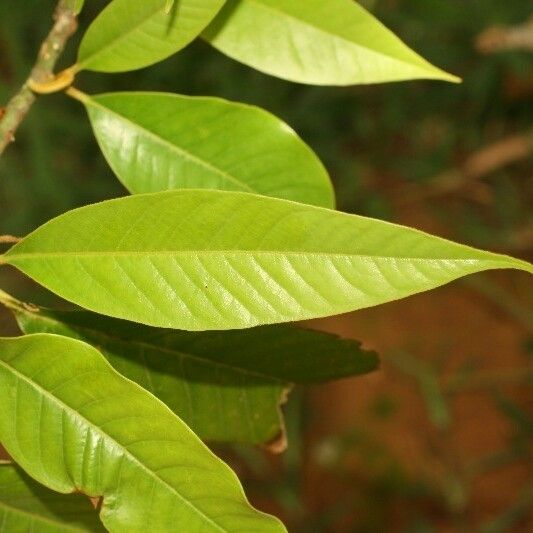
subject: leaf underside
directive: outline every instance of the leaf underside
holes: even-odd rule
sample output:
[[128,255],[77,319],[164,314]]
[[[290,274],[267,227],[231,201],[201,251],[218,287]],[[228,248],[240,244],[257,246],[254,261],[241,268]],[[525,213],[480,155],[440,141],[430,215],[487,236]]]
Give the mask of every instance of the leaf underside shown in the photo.
[[306,384],[317,383],[371,372],[377,368],[378,360],[376,354],[362,350],[357,342],[341,339],[333,335],[284,325],[223,332],[189,332],[155,329],[86,312],[59,312],[21,306],[14,312],[23,333],[54,333],[78,339],[98,347],[115,369],[159,398],[187,423],[196,434],[204,440],[265,444],[283,437],[283,423],[279,408],[291,383]]

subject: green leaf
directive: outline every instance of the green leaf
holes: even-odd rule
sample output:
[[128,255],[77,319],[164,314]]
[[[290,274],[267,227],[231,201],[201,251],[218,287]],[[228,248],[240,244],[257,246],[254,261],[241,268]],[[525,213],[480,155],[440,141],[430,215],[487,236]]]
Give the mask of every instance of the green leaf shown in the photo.
[[343,85],[376,83],[416,79],[438,79],[457,82],[457,78],[433,66],[411,50],[391,32],[353,0],[241,0],[228,0],[215,20],[203,33],[204,38],[220,51],[236,60],[268,74],[292,81],[320,85]]
[[88,499],[81,495],[63,495],[53,492],[37,483],[16,466],[10,465],[0,465],[0,531],[7,533],[23,533],[33,531],[40,533],[97,532],[105,531]]
[[0,441],[16,462],[36,480],[56,491],[64,493],[80,491],[92,497],[103,496],[100,518],[108,530],[120,532],[171,531],[284,531],[283,526],[275,519],[254,510],[247,501],[235,474],[208,450],[186,425],[163,404],[149,393],[116,372],[98,351],[83,342],[54,335],[40,334],[18,338],[0,339]]
[[377,305],[436,287],[471,273],[498,268],[514,268],[533,272],[533,266],[527,262],[461,245],[408,228],[389,223],[302,204],[245,193],[203,190],[176,190],[116,199],[70,211],[45,224],[10,249],[0,260],[16,267],[55,293],[90,310],[155,326],[190,330],[233,329],[326,316]]
[[71,95],[80,99],[86,106],[99,144],[111,167],[131,193],[157,192],[168,189],[189,188],[204,188],[251,192],[327,207],[334,207],[334,193],[326,171],[311,149],[283,122],[260,108],[214,98],[190,97],[159,93],[118,93],[90,97],[71,90]]
[[284,325],[223,332],[189,332],[156,329],[87,312],[60,312],[19,305],[14,308],[16,319],[24,333],[55,333],[79,339],[98,347],[117,371],[156,395],[191,427],[204,440],[240,442],[259,444],[269,443],[284,444],[283,423],[279,407],[284,400],[291,383],[312,384],[367,373],[377,368],[378,359],[375,353],[362,350],[357,342],[341,339],[333,335]]
[[77,70],[91,70],[103,72],[120,72],[138,69],[153,64],[170,56],[183,48],[196,38],[215,16],[223,4],[225,0],[180,0],[169,7],[167,0],[144,0],[140,1],[122,0],[113,0],[100,14],[86,32],[81,43],[78,55]]

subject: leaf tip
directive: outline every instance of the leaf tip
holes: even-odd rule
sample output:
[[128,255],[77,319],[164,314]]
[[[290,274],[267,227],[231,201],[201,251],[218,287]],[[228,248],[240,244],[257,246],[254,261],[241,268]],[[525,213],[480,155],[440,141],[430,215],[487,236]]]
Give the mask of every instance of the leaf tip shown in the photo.
[[430,78],[436,80],[448,82],[456,84],[459,84],[463,82],[462,78],[433,65],[432,65],[432,72]]
[[451,83],[458,84],[462,84],[464,80],[460,77],[445,71],[441,71],[444,73],[443,81],[447,81]]

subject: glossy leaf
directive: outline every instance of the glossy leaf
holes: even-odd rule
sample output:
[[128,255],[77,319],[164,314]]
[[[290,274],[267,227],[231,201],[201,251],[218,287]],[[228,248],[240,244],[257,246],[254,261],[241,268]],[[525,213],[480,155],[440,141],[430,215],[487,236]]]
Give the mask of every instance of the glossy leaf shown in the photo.
[[183,422],[162,403],[142,388],[118,374],[98,351],[83,342],[54,335],[40,334],[0,340],[0,441],[16,462],[35,479],[56,491],[66,493],[80,491],[92,497],[103,496],[100,517],[107,529],[113,532],[178,531],[194,532],[199,531],[284,531],[283,526],[275,519],[254,510],[246,500],[238,480],[231,470],[211,453]]
[[169,6],[167,0],[144,0],[140,1],[122,0],[113,0],[101,13],[88,29],[82,40],[78,55],[77,71],[84,69],[105,72],[120,72],[138,69],[160,61],[179,51],[197,37],[218,12],[225,0],[180,0]]
[[10,249],[0,260],[14,266],[59,295],[90,310],[155,326],[190,330],[233,329],[326,316],[377,305],[436,287],[471,273],[498,268],[514,268],[533,272],[533,266],[517,259],[474,249],[391,223],[247,193],[201,190],[178,190],[121,198],[73,210],[45,224]]
[[7,533],[23,533],[33,531],[40,533],[48,533],[105,532],[105,529],[100,522],[96,512],[87,498],[81,495],[69,495],[59,494],[48,489],[37,483],[16,466],[12,465],[0,465],[0,531]]
[[415,79],[439,79],[449,81],[459,81],[455,77],[433,66],[411,50],[369,13],[353,0],[228,0],[212,24],[202,34],[212,45],[225,54],[260,71],[291,81],[321,85],[341,85],[364,84]]
[[375,353],[363,351],[357,342],[342,339],[330,334],[283,325],[222,332],[187,332],[151,328],[86,312],[58,312],[19,305],[14,308],[18,323],[25,333],[55,333],[79,339],[98,347],[118,372],[136,382],[159,398],[186,422],[202,439],[260,444],[275,442],[278,446],[284,444],[283,425],[279,405],[283,402],[290,383],[311,384],[367,373],[377,368],[378,359]]
[[204,188],[251,192],[327,207],[334,207],[334,194],[327,172],[310,148],[283,122],[260,108],[214,98],[190,97],[159,93],[117,93],[90,97],[71,90],[72,95],[80,98],[87,108],[98,142],[111,167],[131,193],[157,192],[168,189],[189,188]]

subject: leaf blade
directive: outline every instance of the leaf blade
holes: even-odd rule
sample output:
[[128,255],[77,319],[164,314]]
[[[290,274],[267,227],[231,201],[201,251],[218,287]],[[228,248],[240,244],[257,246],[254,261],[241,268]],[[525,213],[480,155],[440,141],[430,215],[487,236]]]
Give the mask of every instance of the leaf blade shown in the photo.
[[320,85],[344,85],[377,83],[415,79],[436,79],[457,82],[457,78],[433,66],[411,50],[361,6],[352,0],[331,0],[327,3],[320,0],[307,0],[303,3],[290,0],[228,0],[215,20],[203,33],[203,37],[217,49],[230,57],[265,73],[295,82]]
[[[255,511],[247,502],[236,476],[204,446],[183,422],[154,397],[113,370],[102,355],[84,342],[48,334],[38,334],[18,338],[0,339],[0,379],[3,402],[0,411],[0,439],[10,455],[37,480],[56,491],[67,493],[77,489],[93,497],[104,496],[100,518],[110,531],[144,531],[148,522],[154,530],[171,530],[177,526],[189,530],[230,531],[242,523],[262,531],[283,531],[282,525],[273,518]],[[151,506],[142,505],[146,494],[151,494]]]
[[216,98],[192,97],[162,93],[113,93],[89,97],[75,91],[72,95],[82,101],[87,109],[97,140],[111,168],[131,193],[146,193],[179,188],[204,188],[252,192],[324,207],[334,207],[335,203],[333,189],[326,170],[313,152],[288,125],[262,109]]
[[[291,383],[312,384],[370,372],[378,367],[378,359],[374,353],[363,351],[355,341],[344,340],[329,334],[287,326],[273,326],[225,332],[195,333],[149,328],[84,312],[57,312],[19,305],[12,308],[21,330],[26,334],[39,333],[54,333],[78,339],[98,347],[115,369],[159,398],[168,406],[204,440],[224,441],[263,444],[270,442],[283,432],[283,422],[279,407],[284,401]],[[214,407],[213,398],[218,398]]]
[[526,262],[462,245],[397,225],[302,204],[244,193],[202,190],[178,190],[120,198],[71,211],[45,224],[13,247],[3,257],[3,261],[14,266],[59,295],[90,310],[155,326],[189,330],[233,329],[333,315],[380,304],[434,288],[471,273],[498,268],[513,268],[532,272],[532,266]]
[[121,72],[138,69],[163,60],[188,45],[209,23],[223,5],[224,0],[183,0],[170,6],[170,11],[167,0],[144,0],[140,2],[132,2],[128,0],[112,0],[91,25],[83,37],[78,54],[77,70],[92,70],[102,72]]

